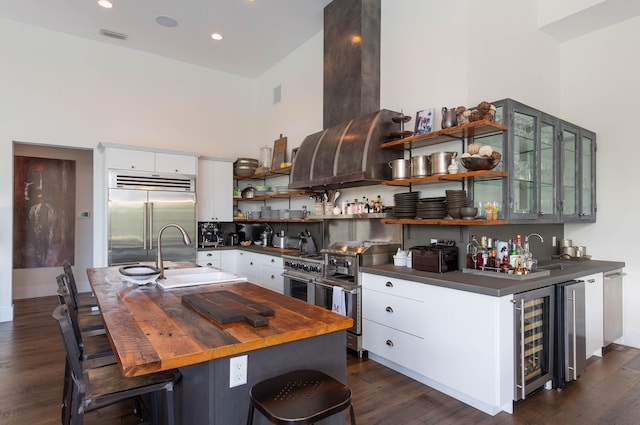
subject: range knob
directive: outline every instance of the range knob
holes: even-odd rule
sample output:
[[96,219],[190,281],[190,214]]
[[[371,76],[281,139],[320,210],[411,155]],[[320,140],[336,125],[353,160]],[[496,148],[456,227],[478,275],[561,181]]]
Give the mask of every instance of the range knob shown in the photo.
[[335,266],[337,264],[337,260],[335,258],[331,258],[329,261],[329,264],[333,266]]
[[350,260],[345,260],[343,266],[344,264],[344,267],[348,268],[352,266],[352,261]]

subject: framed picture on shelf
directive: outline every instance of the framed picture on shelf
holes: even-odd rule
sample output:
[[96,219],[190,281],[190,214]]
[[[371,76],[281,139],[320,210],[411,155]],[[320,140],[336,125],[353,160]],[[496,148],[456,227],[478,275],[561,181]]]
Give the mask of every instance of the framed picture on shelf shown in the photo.
[[426,134],[434,131],[435,112],[435,108],[427,108],[417,112],[416,116],[415,127],[414,135]]
[[275,140],[274,144],[272,166],[272,170],[276,170],[281,168],[281,164],[286,162],[287,137],[283,137],[280,133],[280,139]]

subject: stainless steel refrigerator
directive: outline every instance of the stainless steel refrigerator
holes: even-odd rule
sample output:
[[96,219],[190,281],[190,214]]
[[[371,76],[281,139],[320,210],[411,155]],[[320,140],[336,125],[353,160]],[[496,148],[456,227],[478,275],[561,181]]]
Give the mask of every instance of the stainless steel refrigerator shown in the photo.
[[196,245],[197,241],[195,216],[196,212],[195,176],[136,172],[119,170],[109,170],[108,215],[108,265],[120,265],[155,260],[157,254],[158,232],[163,225],[171,223],[178,224],[186,230],[191,239],[191,245],[185,245],[181,233],[175,228],[171,227],[164,230],[162,237],[162,253],[165,261],[196,261]]

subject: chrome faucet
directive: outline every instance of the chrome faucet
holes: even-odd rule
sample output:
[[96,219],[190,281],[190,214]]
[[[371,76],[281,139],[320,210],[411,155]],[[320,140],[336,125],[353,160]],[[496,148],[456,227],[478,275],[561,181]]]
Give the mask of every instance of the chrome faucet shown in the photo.
[[186,230],[181,226],[177,224],[169,223],[160,228],[158,232],[157,245],[157,250],[156,267],[160,270],[160,274],[158,279],[165,279],[164,272],[163,260],[162,251],[162,236],[163,232],[166,228],[173,227],[177,228],[182,234],[184,244],[187,245],[191,244],[191,240]]
[[531,236],[536,236],[540,239],[541,243],[544,243],[543,237],[539,234],[537,233],[533,233],[528,235],[525,237],[525,241],[526,247],[524,248],[528,249],[528,245],[529,239]]

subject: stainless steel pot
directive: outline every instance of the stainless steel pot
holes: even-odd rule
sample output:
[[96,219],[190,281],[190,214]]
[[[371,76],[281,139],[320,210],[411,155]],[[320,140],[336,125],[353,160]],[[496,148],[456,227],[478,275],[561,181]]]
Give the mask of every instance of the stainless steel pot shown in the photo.
[[253,198],[256,194],[256,189],[251,185],[249,185],[249,186],[242,190],[241,194],[242,198]]
[[397,159],[389,162],[389,166],[391,167],[392,171],[392,179],[396,180],[399,179],[404,179],[409,178],[410,174],[410,161],[403,159]]
[[287,241],[288,237],[286,236],[278,235],[274,235],[272,241],[272,246],[278,248],[283,249],[287,248]]
[[430,172],[431,175],[443,175],[448,174],[448,167],[451,162],[452,152],[438,152],[430,154],[430,161],[431,165]]
[[428,176],[430,172],[429,155],[419,155],[411,157],[411,177],[421,177]]

